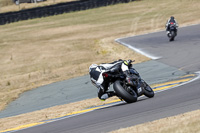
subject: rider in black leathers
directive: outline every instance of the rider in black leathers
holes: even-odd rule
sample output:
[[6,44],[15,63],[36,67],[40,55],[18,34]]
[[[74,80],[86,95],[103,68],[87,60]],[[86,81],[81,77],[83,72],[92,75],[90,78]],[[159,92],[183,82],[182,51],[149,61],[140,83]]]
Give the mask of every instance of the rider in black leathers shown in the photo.
[[179,25],[178,26],[178,22],[175,20],[174,16],[171,16],[170,19],[168,19],[165,26],[166,28],[166,32],[167,36],[170,32],[169,29],[170,31],[170,24],[173,23],[176,25],[176,29],[175,33],[177,34],[177,30]]

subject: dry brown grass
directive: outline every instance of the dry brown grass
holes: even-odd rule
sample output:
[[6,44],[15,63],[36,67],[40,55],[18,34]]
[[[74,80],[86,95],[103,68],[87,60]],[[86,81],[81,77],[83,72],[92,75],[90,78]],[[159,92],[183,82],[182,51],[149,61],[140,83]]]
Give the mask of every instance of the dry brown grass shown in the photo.
[[155,121],[142,124],[131,127],[125,128],[110,132],[108,133],[146,133],[144,132],[151,133],[200,133],[200,110],[195,110],[197,111],[194,111],[186,113],[171,117],[164,118],[159,120],[155,120]]
[[[120,58],[125,59],[135,59],[136,63],[148,60],[149,59],[134,52],[123,46],[117,44],[113,41],[116,38],[145,33],[164,29],[165,22],[172,14],[176,17],[180,25],[181,26],[191,24],[200,23],[200,11],[199,13],[200,4],[199,0],[170,0],[166,1],[162,0],[143,0],[145,1],[134,2],[126,4],[120,4],[112,6],[66,14],[39,19],[18,22],[6,25],[0,26],[0,105],[0,109],[3,109],[10,102],[18,97],[23,92],[42,85],[58,81],[65,80],[70,78],[87,74],[89,65],[93,63],[109,62]],[[25,124],[31,121],[24,116],[19,119],[24,119],[21,123]],[[52,110],[52,116],[55,115],[56,108]],[[4,124],[4,128],[10,128],[9,125]],[[36,119],[37,119],[37,115],[31,115]],[[7,118],[8,121],[12,121],[12,118]],[[69,110],[65,109],[67,113]]]

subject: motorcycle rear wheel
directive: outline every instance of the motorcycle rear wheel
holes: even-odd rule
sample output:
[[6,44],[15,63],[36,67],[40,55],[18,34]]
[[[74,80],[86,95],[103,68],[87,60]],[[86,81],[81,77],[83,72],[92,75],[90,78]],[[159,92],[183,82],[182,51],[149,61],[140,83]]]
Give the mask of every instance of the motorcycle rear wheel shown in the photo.
[[137,97],[138,97],[136,92],[133,90],[131,90],[131,93],[126,90],[122,87],[122,82],[118,80],[114,82],[113,87],[117,95],[118,96],[122,98],[122,99],[128,103],[132,103],[137,101]]
[[172,30],[170,34],[171,34],[169,41],[174,41],[175,36],[175,32],[173,31]]

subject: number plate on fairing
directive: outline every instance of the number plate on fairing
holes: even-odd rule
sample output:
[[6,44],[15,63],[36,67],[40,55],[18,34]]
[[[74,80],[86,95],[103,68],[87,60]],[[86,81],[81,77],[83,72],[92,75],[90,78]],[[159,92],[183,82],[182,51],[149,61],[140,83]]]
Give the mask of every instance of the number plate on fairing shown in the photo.
[[138,93],[141,93],[142,92],[142,88],[140,86],[138,89]]

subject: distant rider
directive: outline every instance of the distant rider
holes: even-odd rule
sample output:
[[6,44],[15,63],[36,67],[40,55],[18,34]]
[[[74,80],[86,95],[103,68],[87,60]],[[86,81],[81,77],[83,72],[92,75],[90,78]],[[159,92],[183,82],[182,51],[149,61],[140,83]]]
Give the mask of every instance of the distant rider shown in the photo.
[[175,20],[174,16],[172,16],[167,20],[166,24],[165,28],[166,26],[166,34],[168,35],[170,32],[170,25],[171,23],[175,24],[176,28],[176,33],[177,35],[177,31],[179,24],[178,26],[178,22]]
[[[93,64],[89,67],[89,71],[90,77],[92,84],[98,88],[98,95],[99,99],[103,100],[103,101],[110,97],[117,95],[113,92],[115,91],[108,91],[109,85],[109,83],[105,82],[102,74],[105,72],[109,72],[114,74],[112,75],[117,78],[118,76],[125,75],[129,69],[129,65],[130,66],[132,61],[130,60],[124,60],[118,59],[120,60],[109,63],[106,63],[98,65],[97,64]],[[117,72],[118,74],[118,75],[116,74]],[[119,74],[120,73],[122,74]]]

